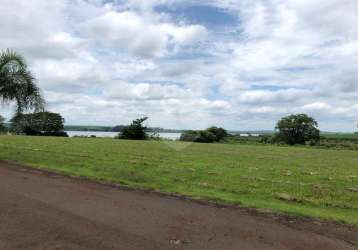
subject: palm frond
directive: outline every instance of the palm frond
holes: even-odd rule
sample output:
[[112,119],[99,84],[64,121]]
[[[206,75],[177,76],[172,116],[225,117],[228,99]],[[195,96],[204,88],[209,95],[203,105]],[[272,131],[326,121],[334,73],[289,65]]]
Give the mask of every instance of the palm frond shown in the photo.
[[8,102],[15,101],[17,106],[17,112],[19,113],[31,109],[35,109],[35,111],[42,111],[45,106],[45,102],[43,98],[40,89],[36,86],[36,81],[31,72],[27,70],[27,66],[25,61],[23,57],[15,52],[10,50],[6,50],[5,52],[1,53],[0,58],[0,98],[4,102]]
[[27,65],[25,60],[23,56],[12,50],[8,49],[5,50],[5,51],[0,54],[0,71],[5,67],[11,63],[16,64],[20,67],[25,68],[27,68]]

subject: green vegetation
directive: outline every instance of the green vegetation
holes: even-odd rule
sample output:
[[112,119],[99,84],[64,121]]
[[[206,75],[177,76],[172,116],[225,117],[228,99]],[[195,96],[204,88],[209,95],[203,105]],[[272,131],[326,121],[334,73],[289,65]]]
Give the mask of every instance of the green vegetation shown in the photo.
[[128,126],[124,128],[118,138],[121,139],[143,140],[147,140],[148,138],[148,136],[146,132],[147,128],[148,127],[143,126],[143,124],[148,118],[149,117],[145,117],[134,120],[129,126]]
[[320,147],[331,148],[339,149],[343,149],[358,150],[358,135],[356,134],[347,134],[349,133],[343,134],[324,134],[321,138],[319,143]]
[[0,133],[1,133],[5,132],[6,128],[5,125],[4,121],[5,123],[5,118],[3,118],[0,114]]
[[358,140],[358,133],[327,133],[321,133],[321,134],[324,139],[328,139],[345,140]]
[[113,131],[114,127],[106,126],[98,126],[80,125],[65,125],[64,128],[67,131],[86,131],[97,132],[95,131],[102,132],[120,132],[118,131]]
[[283,142],[290,145],[300,144],[304,145],[308,142],[312,145],[316,145],[320,138],[320,132],[318,129],[318,124],[316,120],[309,116],[305,114],[298,114],[296,115],[290,115],[286,117],[281,118],[278,122],[276,128],[278,132],[273,138],[273,142]]
[[123,184],[128,186],[159,190],[163,192],[183,194],[197,198],[204,198],[274,211],[341,221],[352,224],[358,224],[358,156],[356,151],[344,150],[317,149],[310,147],[294,147],[266,145],[267,146],[192,143],[178,142],[184,149],[177,152],[165,142],[155,141],[135,141],[108,139],[10,136],[0,136],[0,159],[12,161],[76,176],[84,176],[99,180]]
[[195,130],[186,131],[181,134],[180,141],[193,142],[208,143],[219,142],[225,139],[229,135],[227,131],[225,129],[216,127],[215,128],[214,126],[202,131],[193,131]]
[[63,136],[67,137],[68,136],[66,132],[64,132],[64,119],[61,115],[57,113],[47,112],[39,112],[35,113],[24,114],[18,113],[12,118],[11,123],[11,132],[18,134],[33,135],[44,136]]
[[[103,132],[121,132],[124,128],[128,126],[129,125],[118,125],[111,127],[113,126],[103,126],[83,125],[65,125],[65,130],[68,131],[89,131],[96,132],[94,131]],[[157,133],[161,132],[166,133],[181,133],[185,131],[183,130],[167,129],[155,127],[148,127],[146,132],[157,132]]]
[[21,113],[26,110],[33,109],[38,111],[44,109],[44,101],[41,95],[40,90],[35,83],[35,79],[32,74],[27,68],[27,65],[24,58],[19,54],[15,52],[10,50],[6,50],[0,54],[0,100],[6,102],[10,102],[14,101],[16,104],[16,112]]

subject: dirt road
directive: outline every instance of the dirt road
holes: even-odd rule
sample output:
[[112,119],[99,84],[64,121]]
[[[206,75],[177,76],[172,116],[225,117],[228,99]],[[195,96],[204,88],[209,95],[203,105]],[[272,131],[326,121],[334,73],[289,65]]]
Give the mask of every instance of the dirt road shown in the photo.
[[191,249],[199,250],[204,249],[317,249],[358,249],[358,231],[347,227],[300,220],[294,220],[272,215],[261,215],[242,209],[219,207],[201,204],[188,200],[141,191],[133,191],[42,172],[0,162],[0,249],[41,249],[45,250],[66,249]]

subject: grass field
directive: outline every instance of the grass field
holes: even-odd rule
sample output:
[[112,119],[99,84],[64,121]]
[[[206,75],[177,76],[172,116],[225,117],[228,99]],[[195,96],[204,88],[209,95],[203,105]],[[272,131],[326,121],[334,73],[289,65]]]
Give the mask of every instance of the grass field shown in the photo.
[[30,137],[14,136],[0,136],[0,159],[12,161],[76,176],[84,176],[99,180],[117,183],[129,186],[159,190],[163,192],[182,194],[197,198],[203,198],[273,211],[340,221],[351,224],[358,224],[358,152],[351,150],[335,150],[297,147],[215,144],[179,144],[174,147],[188,146],[178,151],[160,141],[130,141],[111,139]]
[[354,140],[358,140],[358,134],[354,133],[323,133],[320,135],[328,139],[341,139],[345,140],[343,139]]

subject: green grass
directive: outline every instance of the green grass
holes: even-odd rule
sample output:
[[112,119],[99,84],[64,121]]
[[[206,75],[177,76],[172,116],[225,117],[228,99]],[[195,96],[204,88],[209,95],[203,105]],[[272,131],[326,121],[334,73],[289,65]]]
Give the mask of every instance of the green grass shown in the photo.
[[[55,171],[75,176],[84,176],[99,180],[117,183],[129,186],[159,190],[163,192],[182,194],[197,198],[203,198],[251,207],[303,216],[309,216],[344,222],[350,224],[358,224],[358,193],[352,190],[358,187],[358,152],[350,150],[336,150],[296,147],[217,144],[190,144],[178,152],[165,142],[157,141],[130,141],[110,139],[82,138],[60,138],[9,136],[0,136],[0,159],[12,161],[36,167]],[[289,195],[294,201],[280,200],[278,194]]]
[[345,139],[358,140],[358,134],[354,133],[322,133],[321,136],[325,137],[323,138],[332,139],[343,139],[343,140]]

